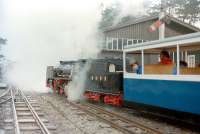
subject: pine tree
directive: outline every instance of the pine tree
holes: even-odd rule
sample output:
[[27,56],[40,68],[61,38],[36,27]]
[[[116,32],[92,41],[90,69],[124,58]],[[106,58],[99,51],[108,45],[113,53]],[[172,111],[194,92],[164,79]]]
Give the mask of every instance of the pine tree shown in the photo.
[[[188,23],[193,24],[200,20],[199,18],[200,16],[200,0],[165,0],[165,2],[164,7],[167,14],[174,16],[183,21]],[[148,10],[147,11],[148,14],[151,15],[158,14],[160,11],[161,4],[155,4],[151,6],[150,6]]]

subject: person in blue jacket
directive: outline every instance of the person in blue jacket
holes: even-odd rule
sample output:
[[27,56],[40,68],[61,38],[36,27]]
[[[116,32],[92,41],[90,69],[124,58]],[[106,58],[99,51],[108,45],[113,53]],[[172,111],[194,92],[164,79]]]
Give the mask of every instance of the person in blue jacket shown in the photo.
[[142,74],[142,69],[141,65],[138,65],[140,64],[136,61],[132,61],[130,64],[131,67],[133,72],[136,72],[138,74]]

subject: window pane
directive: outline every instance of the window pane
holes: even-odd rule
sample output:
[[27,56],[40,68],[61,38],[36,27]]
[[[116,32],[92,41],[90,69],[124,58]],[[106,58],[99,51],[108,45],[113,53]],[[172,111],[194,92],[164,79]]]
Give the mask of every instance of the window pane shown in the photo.
[[[181,76],[182,75],[200,75],[200,50],[198,49],[198,45],[194,45],[193,47],[192,45],[192,49],[188,46],[180,47],[180,68],[179,68]],[[191,49],[187,49],[187,47],[189,48]]]
[[122,50],[122,39],[118,39],[118,49],[121,50]]
[[141,70],[142,72],[141,68],[142,70],[141,65],[141,51],[137,51],[133,53],[127,53],[126,56],[126,71],[130,73],[140,74],[142,73]]
[[108,45],[108,49],[112,49],[112,42],[109,42]]
[[127,39],[123,39],[123,45],[124,47],[127,46]]
[[175,75],[177,74],[177,70],[176,63],[173,62],[173,60],[170,55],[172,52],[176,52],[176,46],[172,46],[172,47],[163,48],[147,49],[144,52],[144,74],[150,74],[167,75]]
[[133,44],[137,44],[137,40],[133,40]]
[[128,40],[128,45],[132,45],[132,40]]
[[116,50],[117,48],[117,39],[113,39],[113,50]]
[[142,40],[138,40],[138,43],[142,43]]

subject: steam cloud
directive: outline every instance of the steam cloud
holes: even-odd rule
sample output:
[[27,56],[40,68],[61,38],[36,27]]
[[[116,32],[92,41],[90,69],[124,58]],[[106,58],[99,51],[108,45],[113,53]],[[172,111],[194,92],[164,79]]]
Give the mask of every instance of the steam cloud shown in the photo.
[[[97,46],[98,44],[98,29],[97,31],[98,23],[101,18],[101,3],[103,2],[107,6],[113,2],[113,0],[72,0],[74,1],[68,0],[1,0],[0,5],[4,7],[0,9],[1,12],[0,17],[3,18],[0,29],[3,34],[8,40],[7,44],[3,51],[9,62],[8,63],[6,75],[6,80],[19,88],[26,90],[42,91],[46,91],[45,84],[46,78],[46,67],[50,65],[54,65],[61,60],[70,60],[82,58],[94,58],[99,50]],[[143,0],[136,1],[134,0],[120,0],[122,7],[121,17],[127,15],[134,14],[143,10],[141,6]],[[84,71],[79,74],[73,79],[73,83],[70,83],[68,88],[73,90],[68,90],[69,94],[72,94],[71,99],[73,100],[78,97],[80,97],[83,91],[81,88],[84,84],[84,78],[78,76],[84,76],[88,68],[85,68]],[[81,80],[81,82],[76,82]],[[81,91],[77,90],[81,89]]]
[[120,22],[122,18],[126,16],[130,16],[139,17],[146,14],[145,5],[145,1],[148,1],[146,0],[117,0],[119,1],[115,1],[120,5],[121,8],[120,13],[116,19],[115,18],[114,25],[115,25]]
[[46,0],[40,1],[42,0],[7,0],[3,3],[6,7],[5,12],[5,19],[6,23],[5,28],[5,35],[8,40],[8,44],[4,50],[6,56],[11,62],[11,66],[7,72],[6,76],[8,81],[22,89],[28,90],[43,91],[47,89],[45,89],[46,71],[46,66],[51,65],[55,65],[57,61],[64,60],[83,58],[94,57],[98,51],[97,46],[97,25],[100,18],[100,13],[98,3],[94,2],[91,0],[85,0],[86,3],[76,0],[72,1],[68,0],[51,0],[53,1]]
[[85,88],[84,90],[86,80],[87,72],[88,72],[91,65],[91,63],[89,62],[87,62],[83,65],[85,66],[76,65],[76,68],[80,68],[79,69],[75,71],[79,72],[74,76],[73,77],[72,82],[71,82],[67,85],[65,87],[65,89],[64,89],[68,96],[68,100],[73,101],[78,101],[84,98],[83,95],[83,94],[85,90]]

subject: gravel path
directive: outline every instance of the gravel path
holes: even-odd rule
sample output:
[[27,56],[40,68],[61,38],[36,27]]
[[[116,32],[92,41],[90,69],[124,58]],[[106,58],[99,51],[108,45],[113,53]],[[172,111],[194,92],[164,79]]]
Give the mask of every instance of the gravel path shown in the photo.
[[[2,104],[0,104],[0,134],[14,134],[14,133],[13,129],[12,131],[13,125],[12,121],[13,117],[12,105],[11,100],[8,101]],[[6,90],[1,89],[0,91],[0,95],[6,91]],[[5,98],[10,97],[6,95]],[[9,120],[10,120],[10,122],[6,122]],[[9,128],[11,129],[8,129]]]
[[[40,105],[43,110],[48,117],[48,120],[55,123],[57,127],[57,133],[60,134],[121,134],[121,132],[110,127],[109,125],[104,123],[100,121],[95,117],[93,117],[73,107],[66,103],[66,98],[55,95],[49,93],[47,94],[38,94],[34,96],[37,98]],[[104,106],[107,110],[111,110],[132,120],[138,121],[143,124],[159,130],[165,134],[198,134],[197,132],[193,132],[190,130],[186,129],[182,129],[166,123],[164,121],[162,122],[156,120],[151,120],[135,114],[130,109],[122,108],[117,108],[110,106],[106,105],[108,106]]]
[[[118,114],[128,118],[128,119],[136,121],[147,126],[149,126],[160,131],[161,132],[163,132],[165,134],[200,134],[200,132],[195,132],[191,130],[184,128],[184,129],[173,125],[165,122],[166,121],[161,121],[160,119],[156,119],[156,118],[152,120],[152,119],[142,117],[142,115],[138,114],[139,113],[133,110],[134,109],[124,108],[119,108],[107,105],[103,105],[104,108],[110,111],[113,111]],[[102,106],[102,104],[95,104],[98,105]]]
[[51,94],[43,94],[39,96],[35,96],[37,99],[41,107],[45,113],[47,116],[48,114],[48,120],[49,120],[55,124],[56,124],[57,130],[56,130],[58,134],[120,134],[122,133],[114,129],[107,124],[104,123],[100,121],[95,117],[93,117],[67,104],[66,105],[65,98],[63,97],[55,96]]

